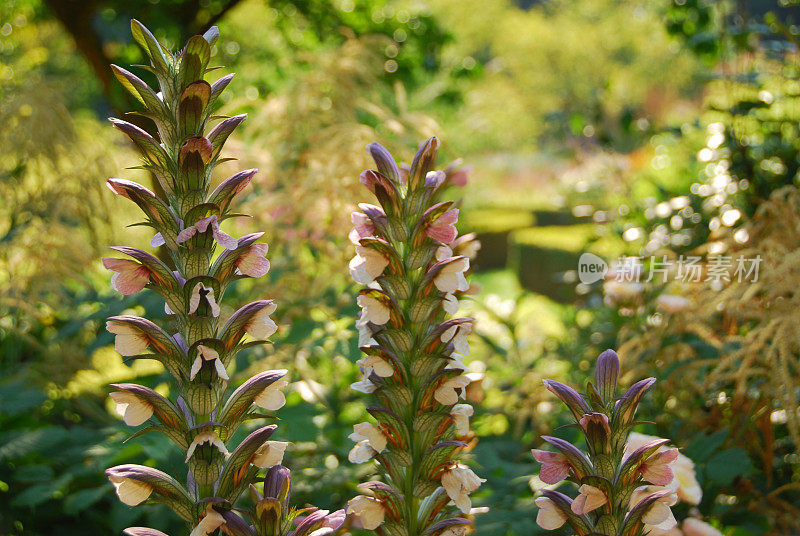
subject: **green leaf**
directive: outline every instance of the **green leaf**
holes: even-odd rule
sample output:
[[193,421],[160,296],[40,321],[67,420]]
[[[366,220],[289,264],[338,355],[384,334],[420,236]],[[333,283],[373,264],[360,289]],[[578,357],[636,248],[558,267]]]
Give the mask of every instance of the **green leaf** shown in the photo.
[[14,480],[27,483],[34,482],[48,482],[54,478],[54,471],[50,466],[39,464],[29,465],[19,467],[14,474]]
[[64,428],[53,426],[27,431],[11,439],[0,448],[0,460],[21,458],[33,452],[46,450],[54,447],[67,439],[68,433]]
[[15,494],[11,502],[11,506],[24,507],[33,507],[48,501],[52,498],[54,490],[50,484],[41,484],[28,488],[21,492]]
[[137,20],[133,19],[131,22],[131,33],[138,44],[144,49],[148,56],[152,61],[154,68],[162,72],[168,72],[167,59],[163,52],[161,45],[149,30],[141,23]]
[[731,484],[737,476],[745,476],[753,472],[754,468],[749,456],[745,450],[737,447],[720,452],[709,459],[706,465],[706,475],[708,479],[723,485]]
[[106,487],[100,487],[98,488],[81,490],[74,493],[69,494],[65,500],[63,506],[63,513],[70,515],[75,515],[85,510],[103,498],[110,490]]
[[701,463],[709,459],[725,442],[729,434],[728,428],[724,428],[709,435],[698,435],[694,437],[684,451],[684,454],[697,463]]

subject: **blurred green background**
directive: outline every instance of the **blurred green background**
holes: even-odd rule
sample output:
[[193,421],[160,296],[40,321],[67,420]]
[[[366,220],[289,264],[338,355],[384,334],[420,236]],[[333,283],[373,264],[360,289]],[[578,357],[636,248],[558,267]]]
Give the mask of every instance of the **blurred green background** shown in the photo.
[[[536,535],[534,490],[542,486],[529,450],[566,417],[540,384],[543,377],[582,382],[593,358],[606,347],[619,347],[627,382],[651,374],[663,381],[645,406],[648,433],[673,438],[694,461],[704,497],[699,505],[680,504],[677,517],[701,516],[728,535],[800,534],[799,334],[798,306],[766,311],[770,303],[794,304],[800,262],[772,274],[771,302],[760,299],[762,289],[730,288],[723,298],[707,289],[652,286],[626,293],[576,282],[577,256],[588,250],[610,261],[622,255],[704,254],[746,247],[791,262],[800,232],[795,192],[800,166],[799,9],[795,3],[748,0],[402,0],[4,0],[0,10],[0,535],[112,534],[137,523],[181,534],[177,521],[163,508],[131,509],[117,502],[101,471],[117,463],[152,463],[179,476],[187,469],[164,438],[147,435],[122,445],[129,433],[109,405],[107,383],[135,380],[165,393],[171,389],[164,371],[152,362],[121,363],[103,319],[127,311],[159,319],[162,303],[150,293],[122,298],[111,290],[99,260],[109,245],[146,245],[131,204],[115,199],[103,182],[114,175],[147,183],[130,148],[104,119],[136,108],[107,67],[142,62],[129,33],[129,19],[137,18],[173,47],[213,23],[221,27],[212,62],[237,75],[222,99],[220,114],[249,113],[249,119],[227,146],[237,161],[220,166],[220,178],[247,166],[261,169],[239,211],[254,215],[234,228],[236,234],[265,229],[273,268],[265,279],[239,282],[228,304],[264,297],[277,299],[279,330],[272,347],[239,355],[237,378],[268,368],[289,368],[292,382],[278,431],[294,444],[285,462],[293,469],[296,500],[338,509],[370,469],[348,463],[349,431],[365,414],[363,397],[347,388],[357,378],[356,292],[347,275],[349,212],[367,196],[357,183],[360,170],[370,166],[363,146],[376,139],[407,161],[418,141],[435,134],[443,140],[442,164],[459,157],[474,169],[462,195],[460,233],[475,232],[482,243],[471,277],[483,290],[463,304],[463,313],[478,318],[469,359],[478,446],[471,452],[478,473],[489,480],[474,496],[474,505],[491,509],[475,517],[478,535]],[[693,297],[693,306],[681,315],[658,311],[658,295],[666,293]],[[780,320],[785,331],[769,331]]]

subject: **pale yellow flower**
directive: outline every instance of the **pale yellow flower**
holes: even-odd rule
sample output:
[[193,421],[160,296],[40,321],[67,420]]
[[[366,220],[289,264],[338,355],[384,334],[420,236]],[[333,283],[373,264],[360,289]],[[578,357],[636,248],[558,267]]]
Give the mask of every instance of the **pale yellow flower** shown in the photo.
[[379,356],[369,355],[355,362],[363,369],[365,377],[367,377],[373,372],[380,377],[390,377],[394,375],[394,368],[390,363]]
[[195,436],[188,449],[185,459],[187,463],[194,453],[197,447],[207,443],[215,447],[226,457],[229,453],[224,443],[214,430],[204,430]]
[[123,391],[116,391],[109,394],[116,404],[116,410],[119,415],[122,416],[125,423],[130,426],[138,426],[144,423],[153,415],[154,407],[147,401],[129,392]]
[[354,425],[354,431],[348,437],[355,442],[366,440],[373,449],[377,452],[382,452],[387,447],[387,438],[379,427],[367,422],[364,422]]
[[262,468],[269,468],[282,463],[285,452],[289,444],[288,442],[274,441],[266,441],[256,452],[252,462],[255,466]]
[[202,368],[203,361],[212,361],[218,376],[224,380],[229,380],[225,367],[219,357],[219,353],[212,348],[202,345],[198,345],[197,350],[197,356],[192,365],[190,372],[190,380],[193,380]]
[[372,283],[375,279],[381,275],[390,261],[374,249],[358,245],[355,247],[356,255],[350,262],[349,267],[350,273],[355,282],[366,285]]
[[436,401],[443,405],[451,405],[457,403],[461,395],[462,391],[470,382],[469,378],[462,375],[448,379],[439,386],[434,393],[434,397]]
[[375,498],[363,495],[359,495],[348,501],[346,508],[346,513],[357,515],[363,528],[369,530],[374,530],[384,522],[385,511],[379,500]]
[[463,513],[468,514],[471,508],[471,501],[468,494],[478,489],[485,480],[480,478],[467,466],[461,463],[458,463],[443,473],[441,477],[441,482],[448,496]]
[[223,516],[213,508],[211,504],[207,504],[205,510],[205,515],[190,533],[190,536],[207,536],[213,533],[225,523]]
[[[644,524],[645,531],[668,531],[676,527],[677,522],[670,508],[678,502],[678,498],[675,493],[671,493],[660,498],[651,505],[642,517]],[[657,486],[640,486],[635,489],[632,494],[629,503],[629,509],[632,509],[644,499],[652,494],[668,488]]]
[[561,527],[567,520],[567,515],[560,510],[552,500],[546,497],[539,497],[534,501],[539,508],[536,521],[541,528],[548,530],[553,530]]
[[357,298],[357,304],[362,308],[363,316],[370,322],[377,325],[381,325],[386,324],[389,320],[391,315],[390,310],[383,302],[371,296],[363,295],[359,295]]
[[582,484],[579,489],[579,494],[572,503],[571,508],[574,513],[580,515],[586,514],[602,506],[608,502],[608,498],[604,492],[598,488],[587,484]]
[[110,320],[106,323],[106,330],[115,335],[115,349],[121,355],[126,357],[138,355],[144,352],[149,346],[149,338],[140,330],[127,323]]
[[474,410],[471,405],[461,403],[459,404],[455,404],[451,409],[450,414],[454,417],[456,428],[456,432],[458,436],[463,436],[469,433],[469,417],[473,416]]
[[276,303],[270,303],[252,316],[245,326],[245,331],[257,339],[267,339],[277,331],[277,324],[269,317],[277,308]]
[[288,381],[284,380],[276,380],[257,395],[254,400],[254,403],[260,407],[268,411],[276,411],[284,406],[286,402],[285,394],[280,390],[288,385]]
[[110,475],[108,478],[114,486],[120,501],[129,506],[135,506],[147,500],[151,494],[154,488],[149,484],[138,480]]

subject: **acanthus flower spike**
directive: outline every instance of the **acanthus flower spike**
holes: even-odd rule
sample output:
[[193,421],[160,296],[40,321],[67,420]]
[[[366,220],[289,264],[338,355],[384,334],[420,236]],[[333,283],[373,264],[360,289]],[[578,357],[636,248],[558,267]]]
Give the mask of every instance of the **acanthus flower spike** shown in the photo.
[[[178,446],[189,469],[185,486],[163,471],[139,465],[121,465],[105,471],[121,502],[133,507],[148,502],[163,502],[191,526],[191,536],[207,536],[219,530],[230,536],[325,536],[343,524],[344,512],[316,511],[294,529],[292,522],[300,511],[289,507],[289,489],[280,488],[282,506],[270,523],[264,498],[255,488],[260,470],[270,468],[267,476],[286,473],[282,482],[288,481],[288,470],[280,466],[289,443],[270,439],[277,426],[258,427],[236,446],[228,444],[239,428],[280,409],[285,404],[286,370],[264,371],[247,380],[226,397],[229,371],[239,350],[264,342],[279,329],[271,315],[277,310],[273,300],[257,300],[238,309],[220,327],[221,303],[228,284],[239,277],[262,277],[269,271],[268,244],[257,242],[264,233],[251,233],[238,239],[221,230],[220,224],[235,215],[230,210],[233,199],[249,185],[256,169],[235,173],[210,192],[212,172],[219,163],[224,143],[247,116],[229,117],[209,129],[215,103],[233,76],[227,74],[211,84],[204,80],[218,31],[214,26],[202,36],[194,35],[183,49],[175,54],[158,42],[151,32],[135,19],[131,24],[132,35],[151,62],[148,68],[158,82],[158,92],[128,70],[113,65],[115,77],[145,108],[144,116],[155,121],[157,136],[125,121],[111,118],[112,125],[127,135],[142,155],[142,168],[151,172],[164,190],[163,196],[127,179],[108,179],[110,191],[135,203],[145,214],[143,224],[156,230],[150,245],[166,248],[166,261],[134,247],[111,248],[130,258],[103,258],[103,265],[112,272],[111,285],[119,293],[129,295],[148,289],[159,294],[177,332],[168,331],[144,318],[124,314],[109,318],[105,327],[114,336],[115,349],[127,359],[151,359],[160,361],[172,376],[179,395],[173,402],[152,389],[134,384],[113,384],[111,395],[116,411],[128,426],[146,426],[133,435],[157,430]],[[259,499],[248,512],[236,507],[238,499],[248,488]],[[155,529],[132,527],[124,532],[129,536],[165,536]],[[264,493],[273,493],[268,482]]]
[[440,142],[435,137],[423,143],[410,168],[399,166],[384,147],[374,142],[367,147],[377,169],[362,172],[359,180],[376,198],[380,206],[362,203],[350,219],[354,225],[350,237],[357,253],[350,265],[351,276],[363,287],[356,300],[362,311],[357,322],[359,345],[366,356],[357,362],[364,377],[350,387],[371,396],[378,403],[367,410],[378,422],[357,424],[350,437],[356,442],[348,457],[353,464],[376,460],[387,485],[372,481],[361,486],[366,491],[349,502],[347,509],[364,528],[384,534],[460,535],[466,530],[469,522],[458,515],[471,513],[470,495],[484,481],[458,458],[467,445],[455,437],[471,438],[468,419],[473,413],[472,406],[460,402],[470,381],[460,360],[470,351],[467,338],[472,329],[472,319],[447,319],[458,310],[458,299],[469,287],[465,275],[469,267],[469,258],[455,254],[447,244],[457,241],[457,211],[452,202],[438,199],[446,190],[446,174],[432,169]]
[[543,435],[544,440],[558,452],[533,449],[532,453],[537,462],[542,464],[539,477],[545,484],[556,485],[568,480],[577,484],[577,495],[574,500],[556,490],[544,489],[536,502],[538,507],[537,524],[550,531],[566,524],[579,536],[640,536],[643,530],[669,530],[676,525],[670,508],[676,501],[671,491],[657,486],[670,483],[674,477],[671,466],[679,456],[678,450],[663,447],[670,441],[656,438],[635,448],[625,449],[637,407],[644,393],[654,382],[653,377],[637,382],[619,398],[617,394],[620,365],[619,358],[613,350],[607,350],[599,356],[595,373],[596,386],[589,381],[586,396],[555,380],[544,380],[545,386],[563,401],[573,415],[574,426],[582,431],[586,441],[587,454],[564,439]]

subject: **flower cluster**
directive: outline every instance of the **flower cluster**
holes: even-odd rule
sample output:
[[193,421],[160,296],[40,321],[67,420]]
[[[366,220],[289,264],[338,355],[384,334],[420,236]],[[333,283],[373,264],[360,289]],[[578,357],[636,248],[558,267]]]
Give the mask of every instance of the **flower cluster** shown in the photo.
[[[257,242],[262,232],[236,238],[222,231],[221,224],[231,216],[230,203],[249,183],[256,170],[237,172],[211,191],[210,179],[228,135],[245,119],[244,115],[224,118],[206,133],[214,102],[232,79],[230,74],[209,85],[204,79],[218,31],[215,26],[202,36],[193,36],[179,54],[170,53],[139,21],[132,21],[132,33],[147,55],[161,91],[156,92],[133,73],[112,65],[119,82],[144,106],[143,116],[153,121],[159,139],[131,123],[111,118],[112,124],[128,136],[141,153],[144,168],[155,176],[165,194],[161,196],[130,180],[108,179],[109,189],[136,203],[145,214],[144,224],[156,231],[150,245],[164,247],[166,261],[131,246],[113,248],[126,258],[103,258],[103,265],[113,272],[111,286],[125,296],[147,288],[163,296],[174,334],[144,318],[126,315],[108,318],[107,330],[115,335],[115,348],[128,359],[158,359],[172,375],[180,393],[174,402],[145,386],[115,383],[111,396],[126,425],[148,425],[137,433],[160,431],[183,450],[189,470],[185,485],[157,468],[126,464],[105,471],[122,502],[132,507],[148,501],[165,503],[191,527],[193,536],[204,536],[219,529],[236,536],[281,536],[293,531],[294,536],[314,531],[317,536],[330,532],[343,521],[343,511],[332,514],[314,510],[299,512],[288,509],[288,471],[280,465],[288,443],[269,440],[277,426],[264,426],[252,432],[230,452],[227,444],[244,421],[282,408],[285,369],[258,373],[226,396],[231,362],[240,350],[264,342],[278,329],[270,316],[277,306],[269,299],[246,304],[222,322],[219,304],[230,282],[246,277],[260,277],[268,273],[267,244]],[[233,509],[238,498],[249,488],[256,505],[248,511]],[[159,536],[160,531],[139,527],[126,530],[130,536]],[[269,469],[262,495],[253,484],[261,468]],[[303,512],[307,515],[295,528],[290,521]]]
[[670,507],[678,502],[675,463],[682,456],[676,448],[667,448],[668,439],[634,437],[635,442],[630,440],[637,408],[644,393],[656,382],[652,377],[636,382],[622,396],[616,396],[620,365],[618,355],[610,349],[599,355],[596,367],[595,383],[587,382],[587,394],[583,396],[569,386],[553,380],[544,380],[545,386],[563,401],[573,415],[576,425],[584,434],[588,452],[583,452],[567,441],[554,437],[542,436],[555,451],[532,450],[535,459],[542,464],[539,478],[546,484],[554,486],[568,479],[578,485],[578,495],[573,499],[554,489],[544,489],[535,502],[540,507],[536,522],[544,529],[556,529],[567,523],[577,535],[638,536],[643,533],[662,534],[675,528],[677,524]]
[[471,318],[448,318],[458,311],[458,296],[470,289],[464,274],[469,268],[468,254],[475,251],[474,236],[458,237],[455,225],[459,213],[453,202],[438,200],[446,186],[463,183],[464,172],[453,166],[444,171],[433,170],[439,146],[437,137],[423,142],[410,167],[398,166],[393,157],[377,142],[367,147],[378,169],[364,171],[359,180],[378,200],[379,205],[359,204],[360,211],[352,214],[353,229],[350,236],[357,252],[350,265],[351,276],[364,287],[356,300],[362,311],[357,323],[360,348],[366,356],[358,362],[364,378],[351,387],[372,396],[376,404],[367,409],[376,421],[357,424],[351,437],[356,443],[348,457],[355,464],[377,459],[383,479],[359,484],[362,493],[348,502],[347,512],[354,514],[362,527],[392,536],[461,535],[471,522],[447,506],[452,502],[463,515],[471,512],[470,494],[484,481],[456,457],[474,441],[468,424],[474,408],[460,401],[469,382],[462,360],[469,350],[467,338],[473,327]]

